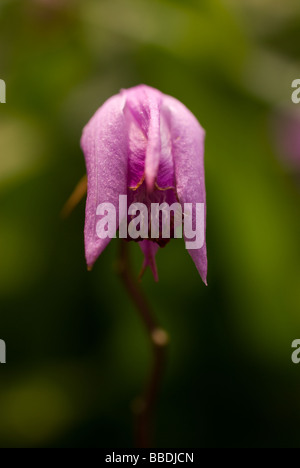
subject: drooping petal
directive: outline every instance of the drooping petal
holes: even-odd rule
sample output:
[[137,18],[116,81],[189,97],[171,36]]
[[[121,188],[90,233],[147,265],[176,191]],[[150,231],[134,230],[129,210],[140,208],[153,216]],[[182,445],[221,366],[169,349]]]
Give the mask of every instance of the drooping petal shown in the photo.
[[158,281],[158,275],[155,257],[158,249],[159,247],[158,245],[148,240],[144,240],[144,241],[139,242],[141,249],[144,254],[144,261],[142,269],[141,276],[142,276],[148,266],[150,267],[154,277],[155,281]]
[[[205,203],[205,219],[203,228],[205,233],[206,227],[206,196],[204,166],[204,148],[205,132],[193,114],[181,103],[177,100],[169,96],[165,96],[162,108],[162,112],[168,121],[170,130],[172,137],[172,150],[175,170],[176,190],[178,198],[181,204],[188,203],[197,204],[195,203]],[[205,284],[207,284],[207,251],[205,242],[202,248],[188,250]],[[193,228],[195,228],[195,214],[193,210]]]
[[144,173],[147,187],[150,192],[154,189],[155,182],[159,167],[161,147],[160,126],[160,110],[163,96],[159,91],[144,85],[140,85],[140,86],[123,91],[122,93],[126,98],[126,110],[129,110],[133,116],[147,140],[145,155]]
[[111,98],[98,110],[84,129],[81,141],[81,145],[85,156],[88,179],[88,190],[86,210],[85,237],[85,244],[86,258],[88,266],[92,267],[95,262],[110,241],[110,238],[102,239],[98,238],[96,231],[97,218],[96,213],[98,205],[102,203],[111,203],[115,206],[118,220],[119,195],[127,195],[127,189],[128,157],[128,142],[125,118],[123,110],[125,105],[124,97],[119,95]]

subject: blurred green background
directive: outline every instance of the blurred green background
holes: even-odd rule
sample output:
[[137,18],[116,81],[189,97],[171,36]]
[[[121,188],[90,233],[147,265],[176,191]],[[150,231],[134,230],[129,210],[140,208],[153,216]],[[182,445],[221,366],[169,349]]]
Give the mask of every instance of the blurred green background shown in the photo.
[[[0,366],[0,447],[133,447],[131,403],[143,386],[151,360],[149,345],[142,326],[115,271],[119,241],[113,241],[101,257],[91,274],[86,271],[83,242],[84,200],[69,219],[63,222],[58,213],[86,169],[79,144],[82,129],[97,108],[109,97],[123,88],[145,83],[178,98],[192,110],[206,130],[206,172],[208,203],[209,288],[205,288],[182,242],[175,240],[157,254],[160,282],[156,285],[148,271],[142,284],[162,324],[171,335],[168,367],[158,407],[156,442],[158,447],[300,447],[300,367],[291,363],[291,342],[300,337],[300,258],[299,175],[284,163],[285,155],[278,152],[272,118],[291,107],[291,82],[300,76],[300,5],[298,0],[75,0],[0,0],[0,77],[7,83],[7,103],[0,106],[0,338],[7,342],[7,364]],[[137,274],[142,260],[138,246],[131,244]]]

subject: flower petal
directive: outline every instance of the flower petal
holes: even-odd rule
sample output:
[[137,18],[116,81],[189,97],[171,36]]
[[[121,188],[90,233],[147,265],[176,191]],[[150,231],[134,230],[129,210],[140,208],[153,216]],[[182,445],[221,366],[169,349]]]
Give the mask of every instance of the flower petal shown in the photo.
[[172,151],[172,136],[170,131],[169,124],[165,117],[163,113],[161,113],[160,123],[161,143],[161,150],[159,168],[157,176],[157,186],[161,189],[165,190],[172,187],[175,189],[175,182],[174,165]]
[[135,120],[139,125],[143,133],[147,139],[147,144],[145,158],[145,178],[147,187],[149,192],[153,191],[159,167],[161,147],[160,124],[160,110],[163,96],[159,91],[145,85],[141,85],[124,91],[122,93],[126,98],[126,109],[129,109]]
[[115,206],[118,220],[119,195],[127,195],[127,189],[128,157],[128,141],[124,110],[125,102],[124,97],[117,95],[108,100],[96,113],[84,129],[81,141],[81,145],[85,156],[88,179],[88,191],[86,209],[85,236],[85,247],[87,264],[91,268],[111,239],[99,239],[96,233],[96,211],[99,204],[109,202]]
[[[168,121],[172,137],[173,150],[172,148],[175,169],[176,189],[179,200],[182,205],[185,203],[192,203],[193,207],[197,203],[205,203],[205,219],[206,217],[206,197],[205,184],[204,161],[204,148],[205,132],[195,117],[184,105],[174,98],[165,95],[162,108],[162,112]],[[189,252],[205,284],[207,284],[207,258],[206,241],[201,249],[190,249]],[[193,229],[195,226],[195,214],[193,210]],[[206,218],[202,229],[206,230]]]
[[125,104],[125,114],[128,136],[128,146],[129,151],[128,160],[129,158],[128,167],[128,187],[133,190],[135,190],[140,186],[143,181],[145,177],[145,157],[147,145],[147,138],[136,120],[133,115],[129,108]]

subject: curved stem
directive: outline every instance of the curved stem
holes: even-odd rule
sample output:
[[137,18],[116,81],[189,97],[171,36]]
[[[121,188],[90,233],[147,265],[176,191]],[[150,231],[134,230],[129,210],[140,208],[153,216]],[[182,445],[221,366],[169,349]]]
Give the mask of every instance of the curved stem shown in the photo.
[[121,241],[121,251],[119,268],[119,272],[126,289],[134,304],[145,326],[152,347],[153,355],[153,362],[151,371],[143,394],[135,402],[133,406],[133,410],[135,417],[135,428],[136,446],[139,448],[148,448],[153,447],[152,437],[153,435],[153,423],[157,400],[158,395],[162,380],[165,366],[166,350],[169,339],[167,333],[159,326],[155,317],[138,282],[132,273],[128,249],[128,243],[125,241]]

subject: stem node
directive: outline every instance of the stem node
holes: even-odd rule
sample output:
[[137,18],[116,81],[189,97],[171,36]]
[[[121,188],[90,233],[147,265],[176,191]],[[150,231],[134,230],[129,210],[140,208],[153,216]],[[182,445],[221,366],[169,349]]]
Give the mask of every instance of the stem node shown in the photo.
[[157,400],[158,395],[163,377],[165,367],[166,351],[169,340],[169,334],[162,328],[158,324],[138,282],[131,273],[131,267],[129,259],[128,245],[124,240],[121,244],[121,251],[120,260],[118,264],[118,272],[130,297],[135,305],[138,312],[145,326],[149,339],[152,344],[153,356],[153,363],[150,375],[143,395],[135,400],[131,406],[136,422],[136,448],[149,448],[153,447],[152,438],[153,423]]

